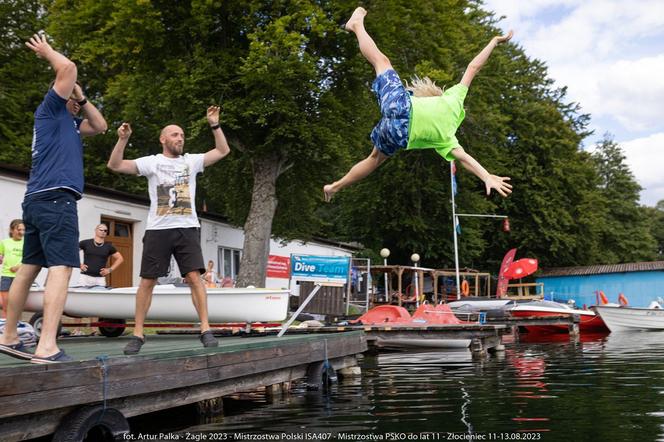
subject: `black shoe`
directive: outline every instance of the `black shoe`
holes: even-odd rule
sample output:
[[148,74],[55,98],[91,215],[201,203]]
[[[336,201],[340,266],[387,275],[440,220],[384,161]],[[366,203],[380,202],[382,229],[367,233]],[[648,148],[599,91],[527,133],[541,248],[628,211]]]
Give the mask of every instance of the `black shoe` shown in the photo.
[[138,354],[141,348],[145,342],[145,338],[141,338],[137,336],[131,336],[129,343],[125,346],[124,351],[124,355],[133,355]]
[[210,330],[209,330],[200,334],[199,340],[203,343],[204,347],[217,347],[218,345],[218,341],[214,336],[212,331]]

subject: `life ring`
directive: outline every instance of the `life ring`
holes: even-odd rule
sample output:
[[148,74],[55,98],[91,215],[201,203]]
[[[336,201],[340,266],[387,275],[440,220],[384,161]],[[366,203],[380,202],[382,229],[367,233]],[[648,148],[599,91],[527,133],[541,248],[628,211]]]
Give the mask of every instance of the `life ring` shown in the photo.
[[618,297],[618,301],[621,306],[628,306],[628,301],[624,294],[622,293],[620,293]]
[[469,284],[467,280],[463,280],[461,284],[461,292],[463,296],[468,296],[470,292]]
[[600,290],[598,293],[600,303],[602,304],[600,305],[605,305],[609,303],[609,301],[604,292]]

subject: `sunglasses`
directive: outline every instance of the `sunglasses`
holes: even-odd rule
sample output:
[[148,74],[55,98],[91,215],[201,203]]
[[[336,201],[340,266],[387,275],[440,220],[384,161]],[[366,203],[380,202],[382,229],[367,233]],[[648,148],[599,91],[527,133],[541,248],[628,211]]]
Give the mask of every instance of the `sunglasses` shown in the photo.
[[102,232],[108,232],[108,230],[107,229],[103,229],[99,228],[98,230]]

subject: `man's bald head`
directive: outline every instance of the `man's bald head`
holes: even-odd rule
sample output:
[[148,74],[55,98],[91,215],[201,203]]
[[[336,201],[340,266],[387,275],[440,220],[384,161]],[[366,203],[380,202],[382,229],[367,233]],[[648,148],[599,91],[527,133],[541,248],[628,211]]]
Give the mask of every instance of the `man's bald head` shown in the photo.
[[176,125],[168,125],[161,130],[160,137],[160,141],[163,150],[163,154],[168,157],[176,157],[182,155],[183,151],[185,137],[183,129]]

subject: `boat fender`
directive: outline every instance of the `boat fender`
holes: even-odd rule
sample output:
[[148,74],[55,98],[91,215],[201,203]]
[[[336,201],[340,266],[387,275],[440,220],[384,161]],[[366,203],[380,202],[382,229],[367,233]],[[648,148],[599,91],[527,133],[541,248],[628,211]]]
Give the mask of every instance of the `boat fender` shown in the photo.
[[461,291],[463,296],[468,296],[470,291],[469,286],[469,284],[467,280],[463,280],[461,284]]
[[81,441],[85,439],[89,431],[96,428],[111,434],[114,440],[123,440],[124,436],[128,435],[130,431],[129,423],[120,411],[113,408],[105,408],[101,405],[94,405],[92,406],[85,406],[77,409],[64,417],[60,423],[52,439],[54,442],[77,441]]
[[609,301],[604,292],[600,290],[598,293],[601,305],[605,305],[609,303]]
[[316,391],[322,389],[326,390],[332,383],[336,383],[338,379],[336,372],[328,360],[310,363],[306,372],[305,382],[307,390]]
[[628,301],[624,294],[622,293],[620,293],[618,297],[618,301],[621,306],[628,306]]

